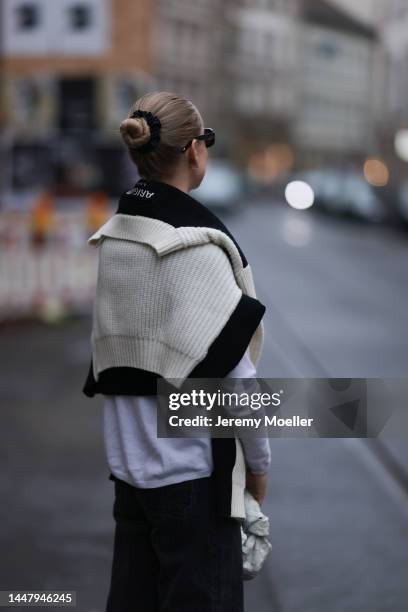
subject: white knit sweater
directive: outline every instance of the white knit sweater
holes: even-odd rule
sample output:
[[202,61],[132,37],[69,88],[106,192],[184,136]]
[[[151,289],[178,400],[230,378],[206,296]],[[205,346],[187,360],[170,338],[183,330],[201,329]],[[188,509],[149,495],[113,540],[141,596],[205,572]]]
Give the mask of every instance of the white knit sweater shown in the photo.
[[[216,229],[196,227],[176,228],[164,222],[142,216],[120,214],[112,217],[87,240],[89,244],[100,247],[97,288],[93,314],[92,346],[94,376],[96,380],[100,371],[110,367],[126,366],[140,368],[160,374],[164,379],[177,379],[174,386],[180,386],[191,371],[205,356],[209,347],[227,322],[243,294],[256,297],[250,264],[244,268],[236,246],[226,234]],[[252,361],[257,366],[262,346],[263,326],[261,321],[251,340],[249,348]]]

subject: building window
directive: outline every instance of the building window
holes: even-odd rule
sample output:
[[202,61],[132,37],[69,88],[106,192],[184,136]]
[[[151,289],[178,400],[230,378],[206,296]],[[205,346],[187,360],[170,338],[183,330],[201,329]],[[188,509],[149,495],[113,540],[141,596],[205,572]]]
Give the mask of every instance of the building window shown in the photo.
[[93,77],[68,78],[61,78],[58,84],[59,91],[58,94],[59,124],[61,130],[72,131],[83,131],[95,129],[97,121],[96,106],[96,83]]
[[316,50],[319,55],[324,56],[328,58],[332,58],[336,56],[338,54],[339,50],[337,46],[334,42],[327,40],[322,40],[317,44],[316,49]]
[[83,3],[79,3],[70,7],[69,12],[70,27],[74,30],[83,30],[88,29],[91,25],[92,20],[91,9],[89,5]]
[[115,107],[117,120],[122,120],[128,113],[132,105],[138,98],[140,94],[139,87],[130,79],[122,78],[118,78],[115,83]]
[[38,84],[34,81],[30,79],[24,79],[16,82],[15,98],[14,100],[13,109],[19,121],[28,121],[33,120],[36,116],[40,107],[41,101],[41,90]]
[[40,13],[39,6],[32,2],[27,2],[19,5],[16,9],[17,26],[19,30],[32,30],[36,28],[39,24],[40,18]]

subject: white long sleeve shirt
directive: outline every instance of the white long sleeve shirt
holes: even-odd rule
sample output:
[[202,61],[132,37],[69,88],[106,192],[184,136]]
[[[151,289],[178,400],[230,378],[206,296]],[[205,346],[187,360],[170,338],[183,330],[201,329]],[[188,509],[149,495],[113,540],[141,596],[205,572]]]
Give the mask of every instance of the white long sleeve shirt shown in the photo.
[[[211,438],[157,438],[157,398],[152,396],[104,395],[104,438],[106,457],[112,474],[134,486],[145,488],[164,486],[186,480],[209,476],[213,469]],[[268,438],[252,438],[248,440],[242,440],[245,460],[250,470],[255,473],[265,473],[269,467],[271,456]],[[252,378],[256,376],[256,369],[250,359],[248,349],[240,362],[227,376],[238,378]]]

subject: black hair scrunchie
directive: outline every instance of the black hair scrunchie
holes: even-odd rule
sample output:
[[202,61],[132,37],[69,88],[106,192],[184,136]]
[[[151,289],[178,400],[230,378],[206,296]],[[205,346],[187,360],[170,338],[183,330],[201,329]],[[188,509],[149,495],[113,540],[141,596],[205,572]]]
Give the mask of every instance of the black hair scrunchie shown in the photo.
[[160,137],[161,123],[158,117],[149,111],[135,110],[131,116],[131,118],[138,117],[144,117],[149,126],[151,131],[151,136],[149,141],[139,147],[137,147],[137,151],[143,153],[149,152],[155,149],[158,145],[160,141]]

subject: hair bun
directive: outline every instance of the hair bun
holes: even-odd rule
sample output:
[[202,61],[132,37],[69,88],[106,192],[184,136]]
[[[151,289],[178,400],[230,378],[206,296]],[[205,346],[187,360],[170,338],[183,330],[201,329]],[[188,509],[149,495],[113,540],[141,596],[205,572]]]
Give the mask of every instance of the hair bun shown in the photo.
[[147,122],[143,117],[132,117],[124,120],[120,125],[120,131],[124,141],[128,147],[136,149],[144,145],[150,140],[151,133],[150,127]]

